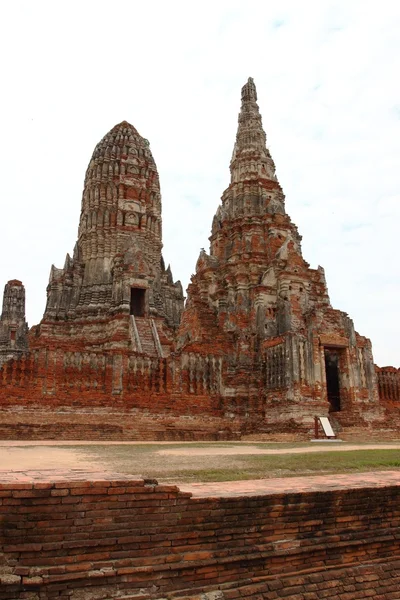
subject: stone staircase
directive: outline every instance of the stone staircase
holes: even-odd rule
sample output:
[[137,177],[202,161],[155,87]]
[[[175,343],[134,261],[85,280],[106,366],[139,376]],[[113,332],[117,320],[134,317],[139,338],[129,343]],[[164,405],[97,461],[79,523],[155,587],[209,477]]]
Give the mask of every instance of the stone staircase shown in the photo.
[[136,326],[135,344],[137,348],[137,351],[150,356],[162,357],[162,348],[159,339],[155,323],[151,318],[141,317],[135,317],[131,316],[133,323],[133,330]]

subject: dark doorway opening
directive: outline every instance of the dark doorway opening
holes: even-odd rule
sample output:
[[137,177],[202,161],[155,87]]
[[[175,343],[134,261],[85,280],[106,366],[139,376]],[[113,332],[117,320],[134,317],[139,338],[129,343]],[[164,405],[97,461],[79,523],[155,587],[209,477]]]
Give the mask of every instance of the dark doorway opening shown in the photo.
[[130,309],[130,314],[139,317],[143,317],[145,314],[145,294],[146,290],[139,288],[131,288]]
[[338,350],[332,349],[325,349],[325,366],[326,374],[327,394],[330,405],[329,412],[336,412],[341,410],[340,402],[340,385],[339,362],[340,355]]

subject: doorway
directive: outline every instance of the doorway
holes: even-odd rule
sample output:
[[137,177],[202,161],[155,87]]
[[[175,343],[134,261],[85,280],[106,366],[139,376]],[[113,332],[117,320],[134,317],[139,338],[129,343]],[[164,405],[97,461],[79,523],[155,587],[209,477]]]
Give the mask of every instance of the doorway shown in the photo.
[[340,376],[339,367],[340,351],[333,348],[325,348],[325,365],[326,377],[327,395],[330,405],[329,412],[337,412],[341,410],[340,385]]
[[131,288],[130,309],[130,314],[137,317],[141,317],[145,316],[145,296],[146,290],[141,288]]

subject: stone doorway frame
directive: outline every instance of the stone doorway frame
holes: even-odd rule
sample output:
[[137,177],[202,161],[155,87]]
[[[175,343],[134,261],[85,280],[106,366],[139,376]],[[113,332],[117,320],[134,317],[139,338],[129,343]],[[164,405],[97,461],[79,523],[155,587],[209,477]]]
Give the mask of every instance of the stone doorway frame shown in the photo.
[[[324,397],[329,407],[329,413],[342,412],[346,407],[348,400],[348,385],[346,385],[349,371],[349,363],[348,344],[324,343],[321,346],[321,364],[323,376],[324,392]],[[328,393],[328,384],[326,374],[326,361],[325,354],[327,350],[338,354],[338,373],[339,395],[338,403],[340,407],[335,409],[333,404],[329,398]]]
[[144,317],[148,314],[147,307],[147,296],[148,292],[147,288],[136,286],[130,286],[130,315],[137,317]]
[[340,364],[341,360],[340,351],[336,348],[324,347],[324,357],[325,377],[326,395],[329,405],[329,413],[334,412],[341,412],[341,368]]

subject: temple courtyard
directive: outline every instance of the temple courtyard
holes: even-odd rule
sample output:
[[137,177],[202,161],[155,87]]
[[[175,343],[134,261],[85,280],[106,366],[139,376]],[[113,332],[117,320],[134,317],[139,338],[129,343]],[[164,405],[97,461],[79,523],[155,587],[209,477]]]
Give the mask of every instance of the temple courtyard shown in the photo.
[[[328,478],[342,474],[348,487],[361,474],[365,482],[365,473],[390,471],[400,481],[400,442],[362,443],[333,441],[296,443],[221,442],[197,443],[167,442],[161,443],[66,441],[0,441],[0,482],[29,471],[40,473],[47,479],[56,476],[58,472],[74,474],[96,472],[119,473],[146,478],[156,478],[163,483],[190,484],[215,483],[221,491],[230,486],[225,482],[259,480],[258,487],[265,479],[309,477]],[[214,484],[213,491],[217,490]]]
[[363,599],[398,600],[400,583],[399,537],[400,517],[400,441],[366,443],[344,442],[266,443],[253,440],[240,442],[184,443],[20,441],[0,441],[0,515],[1,529],[0,600],[176,600],[321,600],[348,600]]

